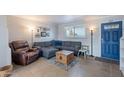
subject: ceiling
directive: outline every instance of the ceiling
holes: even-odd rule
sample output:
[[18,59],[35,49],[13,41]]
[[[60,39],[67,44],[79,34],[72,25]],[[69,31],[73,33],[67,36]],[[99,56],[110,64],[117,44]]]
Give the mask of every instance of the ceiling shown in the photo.
[[101,18],[108,17],[108,15],[18,15],[15,17],[17,17],[27,20],[40,22],[45,23],[65,23],[74,21],[81,20],[85,21],[97,19]]

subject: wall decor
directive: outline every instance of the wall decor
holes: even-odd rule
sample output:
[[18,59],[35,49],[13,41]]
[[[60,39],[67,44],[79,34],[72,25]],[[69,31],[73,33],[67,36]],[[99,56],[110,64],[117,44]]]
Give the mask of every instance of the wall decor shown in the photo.
[[42,31],[49,31],[51,29],[47,27],[39,27],[39,30]]
[[41,32],[41,37],[48,37],[49,36],[47,32]]
[[50,29],[46,27],[45,28],[44,26],[43,31],[49,31]]
[[46,37],[50,37],[50,31],[49,33],[50,28],[46,27],[38,27],[36,31],[35,36],[37,38]]
[[35,32],[35,37],[38,38],[42,37],[41,36],[40,31],[40,29],[37,29],[36,34]]

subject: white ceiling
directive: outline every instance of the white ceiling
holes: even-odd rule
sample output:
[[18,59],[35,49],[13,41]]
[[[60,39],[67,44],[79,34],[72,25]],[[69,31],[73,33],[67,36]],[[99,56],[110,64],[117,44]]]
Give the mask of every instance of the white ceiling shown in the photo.
[[17,17],[27,20],[36,21],[44,23],[65,23],[78,20],[89,21],[87,20],[92,20],[105,17],[108,17],[108,15],[18,15],[15,17]]

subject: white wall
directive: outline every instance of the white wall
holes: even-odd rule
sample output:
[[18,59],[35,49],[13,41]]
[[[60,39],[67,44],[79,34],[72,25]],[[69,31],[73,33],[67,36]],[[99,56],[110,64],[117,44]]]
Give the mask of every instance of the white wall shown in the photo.
[[[85,45],[89,45],[89,47],[91,43],[90,38],[90,32],[89,28],[93,26],[95,28],[93,40],[93,55],[96,56],[100,57],[101,55],[101,23],[116,21],[119,21],[124,19],[124,16],[115,16],[111,17],[113,16],[108,17],[108,15],[106,18],[102,18],[94,20],[86,21],[77,21],[64,24],[58,24],[58,26],[55,24],[43,24],[39,22],[41,21],[37,22],[28,20],[26,20],[19,18],[11,16],[8,16],[7,18],[9,33],[9,42],[10,42],[14,40],[27,40],[31,46],[31,39],[32,41],[31,33],[31,29],[34,28],[39,27],[37,26],[49,27],[51,32],[51,36],[46,38],[33,38],[34,43],[36,41],[48,41],[54,39],[64,40],[73,41],[80,41]],[[66,38],[65,32],[64,30],[64,26],[69,25],[80,25],[80,24],[84,26],[86,30],[87,38],[79,39],[72,39]],[[124,26],[123,27],[124,29]]]
[[49,33],[50,36],[46,37],[42,37],[36,38],[35,35],[37,32],[38,31],[34,30],[33,37],[33,41],[36,42],[45,41],[49,41],[55,39],[57,35],[57,28],[56,24],[43,24],[40,26],[50,28],[50,30],[46,32]]
[[[31,32],[29,30],[28,25],[25,25],[29,23],[28,22],[17,18],[15,17],[7,16],[7,20],[9,35],[9,42],[17,40],[25,40],[29,41],[30,44],[31,42],[31,38],[30,40],[31,36],[30,38]],[[31,25],[30,23],[29,25]]]
[[[96,56],[101,57],[101,23],[111,22],[115,21],[119,21],[124,19],[124,16],[114,16],[112,17],[108,17],[95,20],[87,21],[83,22],[85,21],[79,21],[63,24],[59,24],[58,27],[58,39],[61,40],[77,41],[81,41],[82,43],[82,44],[91,46],[91,41],[90,39],[91,37],[89,28],[92,27],[96,28],[94,29],[93,40],[93,55]],[[80,24],[84,26],[87,34],[86,37],[88,38],[76,39],[72,39],[66,38],[64,27],[64,26],[69,25],[80,25]],[[124,29],[124,26],[123,27]],[[124,33],[124,30],[123,31]]]
[[27,40],[31,46],[32,42],[32,28],[34,31],[33,33],[35,33],[37,27],[41,26],[44,27],[49,27],[50,29],[50,33],[51,33],[50,37],[40,38],[36,38],[33,36],[34,38],[33,39],[34,43],[36,41],[48,41],[54,39],[56,36],[56,25],[54,24],[49,24],[45,23],[47,24],[40,23],[40,20],[39,22],[27,20],[24,20],[24,19],[13,16],[7,16],[7,20],[9,33],[9,42],[17,40]]
[[0,42],[1,40],[0,45],[0,67],[7,66],[5,65],[10,65],[11,63],[11,53],[10,49],[8,45],[8,32],[6,20],[6,16],[0,16]]

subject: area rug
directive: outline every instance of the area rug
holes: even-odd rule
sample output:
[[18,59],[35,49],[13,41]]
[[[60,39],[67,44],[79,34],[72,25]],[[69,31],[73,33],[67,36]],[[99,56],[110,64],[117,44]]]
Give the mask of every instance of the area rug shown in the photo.
[[[58,67],[62,69],[65,69],[65,65],[61,63],[57,63],[55,62],[56,58],[54,56],[53,58],[47,59],[43,58],[44,60],[50,64],[56,65]],[[79,63],[78,59],[77,58],[75,59],[71,62],[70,63],[69,65],[68,63],[68,70],[75,66],[78,62]]]

